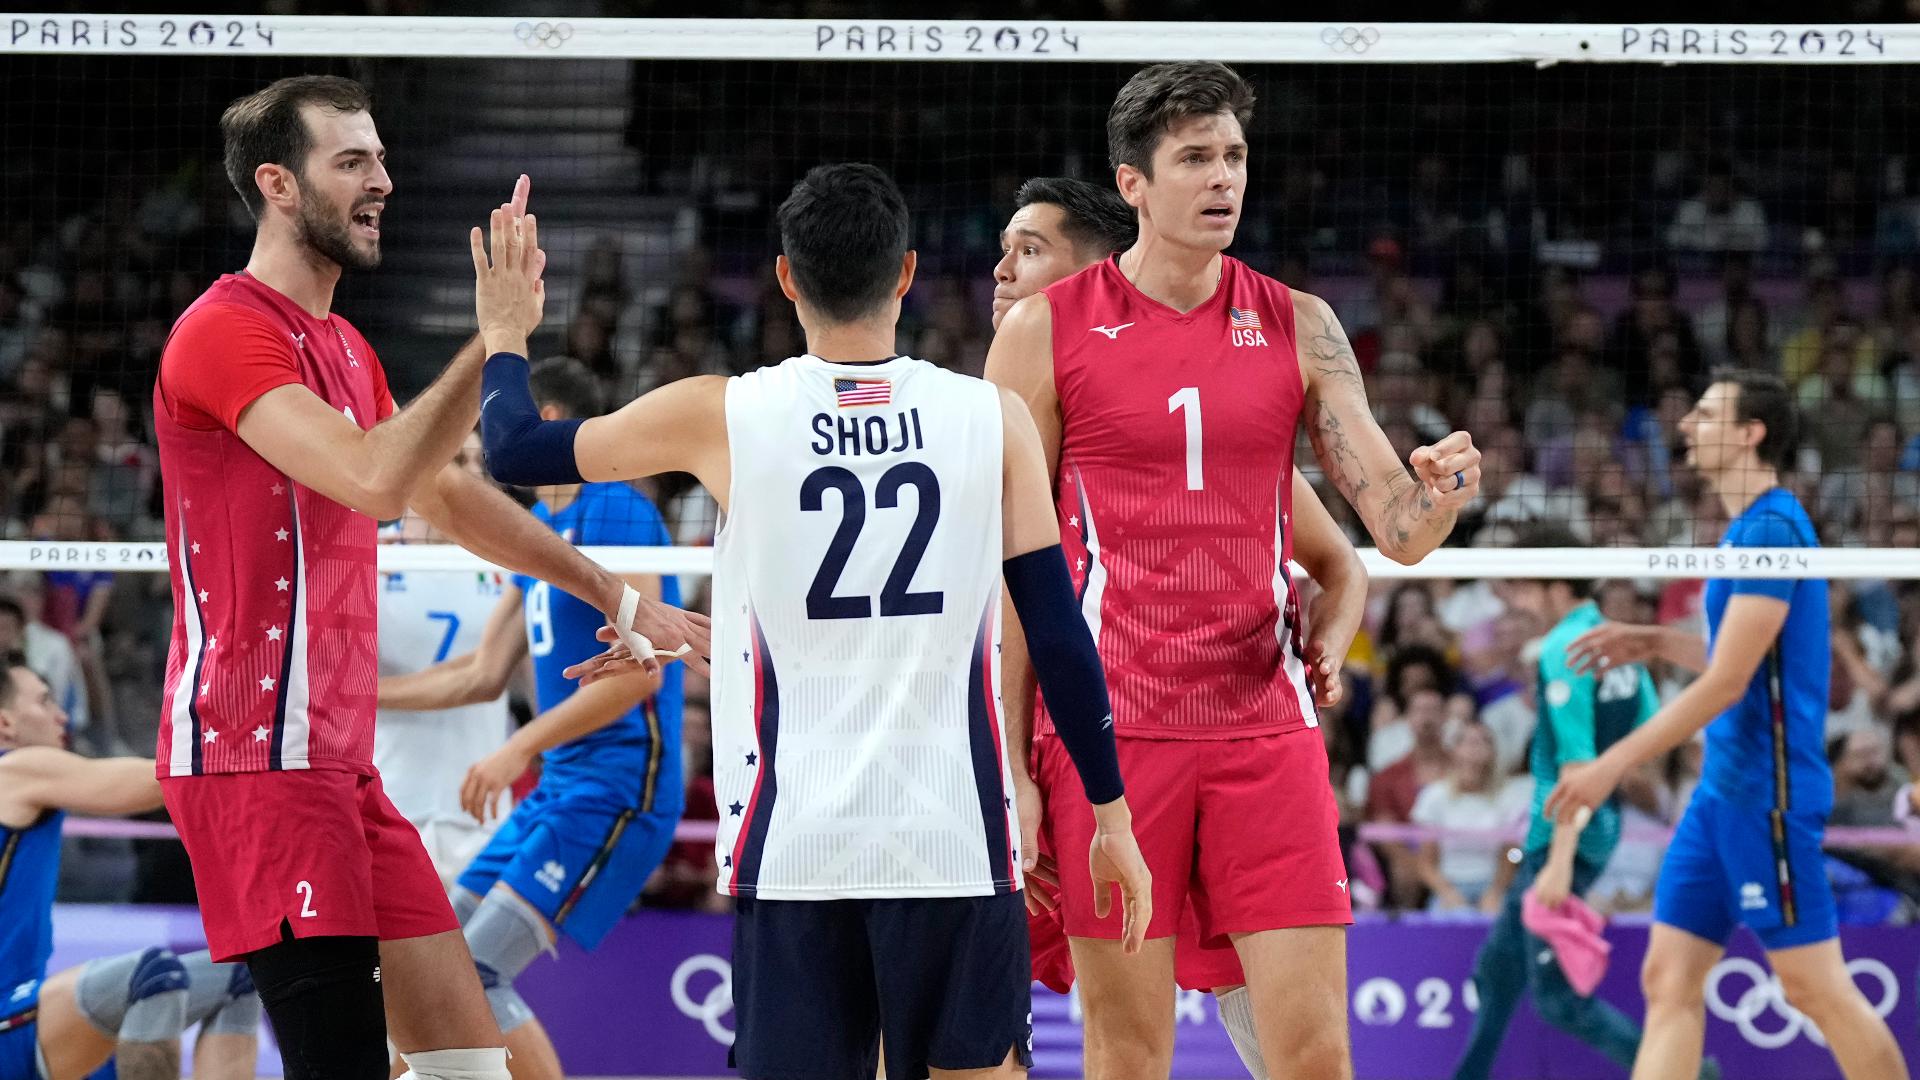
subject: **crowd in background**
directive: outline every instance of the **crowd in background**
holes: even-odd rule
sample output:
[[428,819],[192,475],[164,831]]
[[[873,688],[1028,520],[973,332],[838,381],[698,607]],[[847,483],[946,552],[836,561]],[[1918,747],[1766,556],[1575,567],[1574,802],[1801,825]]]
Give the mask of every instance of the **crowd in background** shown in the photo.
[[[1608,74],[1578,73],[1544,87],[1519,120],[1489,102],[1501,83],[1372,70],[1345,86],[1329,73],[1260,84],[1272,115],[1236,253],[1285,281],[1328,297],[1354,342],[1382,428],[1403,451],[1462,427],[1485,453],[1483,495],[1456,528],[1452,544],[1513,547],[1531,521],[1559,522],[1591,546],[1715,544],[1725,512],[1682,463],[1676,425],[1714,365],[1732,364],[1781,372],[1804,405],[1806,436],[1791,483],[1829,545],[1920,549],[1920,188],[1907,159],[1863,144],[1907,124],[1899,77],[1862,88],[1796,72],[1786,84],[1743,72],[1759,96],[1847,105],[1858,140],[1774,124],[1760,140],[1726,100],[1696,128],[1666,120],[1667,143],[1639,144],[1650,120],[1615,123],[1633,91]],[[881,77],[856,64],[800,79],[794,65],[745,65],[715,84],[684,63],[642,65],[624,138],[639,160],[634,189],[681,204],[694,225],[663,275],[641,276],[621,234],[584,238],[541,347],[578,358],[601,375],[614,402],[687,374],[736,372],[804,351],[800,326],[772,282],[766,211],[800,166],[899,140],[897,170],[914,201],[923,269],[902,321],[901,351],[977,375],[992,334],[986,296],[1012,189],[1028,173],[1099,173],[1097,146],[1059,134],[1070,153],[1043,155],[1049,132],[1098,131],[1105,73],[1012,64],[994,94],[1053,103],[1031,118],[1041,141],[1018,140],[1000,98],[908,113],[848,91]],[[0,225],[0,537],[77,542],[160,537],[162,497],[150,424],[152,382],[170,323],[214,276],[244,262],[249,221],[209,158],[178,162],[161,137],[127,150],[117,181],[35,193]],[[1323,723],[1345,821],[1497,828],[1526,815],[1539,619],[1510,604],[1501,582],[1382,582],[1346,670],[1348,694]],[[151,752],[170,616],[165,575],[11,571],[0,578],[0,650],[19,648],[56,684],[89,753]],[[1830,749],[1839,788],[1835,824],[1892,825],[1896,789],[1920,769],[1920,581],[1835,583]],[[1393,845],[1348,843],[1359,901],[1386,909],[1495,910],[1503,852],[1488,841]],[[1846,853],[1832,867],[1855,917],[1904,920],[1920,909],[1920,845]],[[1621,789],[1629,826],[1672,824],[1700,775],[1698,743],[1637,771]],[[1595,598],[1610,619],[1700,627],[1700,582],[1603,581]],[[159,868],[127,875],[123,848],[103,841],[73,860],[69,896],[178,898],[179,874]],[[1460,138],[1346,134],[1326,119],[1354,101],[1417,106]],[[1660,845],[1629,836],[1595,894],[1614,911],[1647,907]],[[680,543],[710,541],[715,510],[686,477],[648,483]],[[688,845],[654,891],[665,902],[700,904],[711,858]],[[356,284],[340,306],[382,345],[378,274]],[[689,680],[688,762],[705,762],[705,687]],[[1717,99],[1685,72],[1671,84],[1675,109],[1699,112]],[[7,135],[70,166],[76,148],[10,126]],[[400,386],[445,354],[386,355]],[[711,781],[690,767],[694,812],[711,813]],[[1365,536],[1336,492],[1321,494],[1358,543]],[[909,89],[927,99],[952,86],[915,75]]]

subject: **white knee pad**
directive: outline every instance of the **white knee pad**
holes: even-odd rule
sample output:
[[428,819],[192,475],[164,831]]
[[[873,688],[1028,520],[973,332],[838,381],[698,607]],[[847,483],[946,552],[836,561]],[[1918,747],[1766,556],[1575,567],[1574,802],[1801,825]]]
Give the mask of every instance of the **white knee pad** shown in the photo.
[[1242,985],[1216,995],[1221,1019],[1238,1054],[1253,1080],[1270,1080],[1258,1041],[1253,1020],[1250,992],[1246,986]]
[[512,1080],[507,1065],[507,1051],[503,1048],[426,1050],[401,1056],[410,1069],[399,1080]]

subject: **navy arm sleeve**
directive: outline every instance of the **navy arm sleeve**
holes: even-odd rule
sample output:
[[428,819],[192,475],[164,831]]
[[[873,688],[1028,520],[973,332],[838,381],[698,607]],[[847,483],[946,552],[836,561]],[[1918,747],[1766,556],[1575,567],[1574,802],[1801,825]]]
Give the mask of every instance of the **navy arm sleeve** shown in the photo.
[[574,439],[583,419],[542,421],[530,390],[528,360],[513,353],[496,353],[488,358],[483,369],[481,421],[482,440],[488,472],[499,482],[522,486],[583,483],[574,454]]
[[1054,726],[1078,773],[1090,802],[1099,806],[1124,795],[1104,671],[1091,633],[1079,612],[1061,546],[1055,545],[1006,560],[1002,572],[1024,631],[1029,653]]

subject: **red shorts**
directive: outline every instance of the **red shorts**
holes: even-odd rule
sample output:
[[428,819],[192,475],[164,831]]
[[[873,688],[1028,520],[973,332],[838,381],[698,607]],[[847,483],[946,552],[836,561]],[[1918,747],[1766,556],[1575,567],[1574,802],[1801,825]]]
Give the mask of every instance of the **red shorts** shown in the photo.
[[[1346,870],[1338,839],[1338,815],[1321,731],[1305,727],[1294,732],[1236,740],[1158,740],[1122,737],[1117,746],[1136,838],[1154,877],[1154,910],[1147,936],[1173,936],[1190,903],[1199,945],[1226,948],[1229,934],[1316,925],[1346,925],[1352,922]],[[1104,921],[1094,917],[1090,878],[1077,870],[1091,842],[1095,821],[1076,772],[1057,737],[1035,739],[1036,777],[1046,800],[1042,822],[1051,850],[1061,853],[1063,925],[1067,935],[1118,940],[1123,926],[1117,903]]]
[[328,769],[169,777],[161,781],[165,803],[190,857],[208,944],[215,961],[227,961],[280,942],[284,924],[295,937],[369,936],[392,941],[459,929],[450,904],[415,828],[390,804],[378,777]]
[[[1175,982],[1181,989],[1206,991],[1244,984],[1246,979],[1236,951],[1231,944],[1210,948],[1200,944],[1197,920],[1190,904],[1183,913],[1175,945]],[[1063,996],[1071,989],[1075,976],[1069,944],[1063,927],[1061,909],[1029,914],[1032,978]]]

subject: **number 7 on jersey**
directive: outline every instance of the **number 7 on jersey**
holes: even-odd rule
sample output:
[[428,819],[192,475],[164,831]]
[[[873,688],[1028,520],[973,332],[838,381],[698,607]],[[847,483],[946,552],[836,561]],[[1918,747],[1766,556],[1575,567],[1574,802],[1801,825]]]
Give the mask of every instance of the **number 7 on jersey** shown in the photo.
[[1186,488],[1191,491],[1204,490],[1202,464],[1202,421],[1199,391],[1198,387],[1183,387],[1168,398],[1169,414],[1185,409],[1186,465]]

